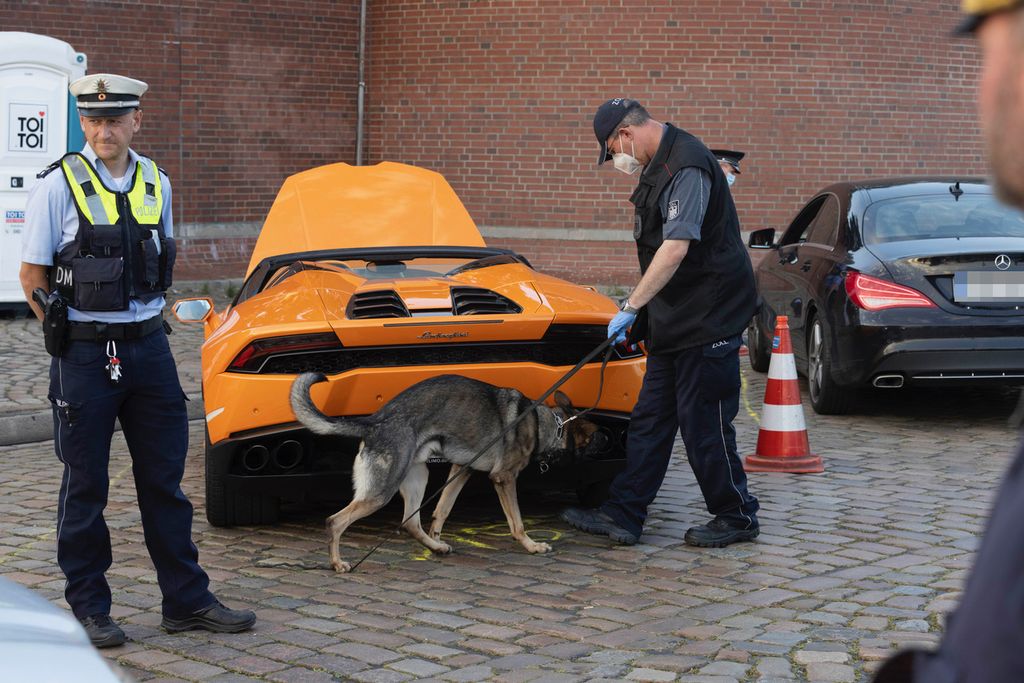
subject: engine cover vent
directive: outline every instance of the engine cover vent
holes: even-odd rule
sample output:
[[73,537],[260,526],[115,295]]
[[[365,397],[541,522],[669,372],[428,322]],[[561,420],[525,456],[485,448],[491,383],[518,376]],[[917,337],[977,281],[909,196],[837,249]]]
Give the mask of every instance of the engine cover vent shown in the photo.
[[452,287],[451,291],[453,315],[519,314],[523,310],[518,304],[501,295],[486,289],[471,287]]
[[409,311],[405,304],[394,290],[377,290],[366,292],[358,292],[351,299],[347,308],[346,314],[349,319],[393,318],[410,317]]

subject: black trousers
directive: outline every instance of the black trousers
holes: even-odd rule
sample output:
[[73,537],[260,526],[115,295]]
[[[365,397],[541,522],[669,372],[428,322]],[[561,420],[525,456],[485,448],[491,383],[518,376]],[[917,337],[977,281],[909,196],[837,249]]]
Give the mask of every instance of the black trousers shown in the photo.
[[208,577],[198,564],[198,552],[191,539],[192,507],[180,488],[188,446],[188,430],[185,398],[164,330],[159,329],[140,339],[115,342],[123,373],[122,379],[116,387],[107,380],[107,342],[77,341],[69,342],[62,356],[51,361],[49,398],[52,402],[56,453],[64,468],[58,504],[57,537],[57,561],[67,579],[65,597],[78,619],[95,614],[109,614],[112,594],[104,574],[111,564],[110,535],[103,516],[109,490],[109,452],[116,417],[120,422],[132,457],[132,467],[146,545],[154,564],[163,598],[162,614],[180,619],[215,602],[208,588]]
[[674,354],[649,356],[644,381],[631,417],[627,443],[627,466],[612,482],[609,499],[601,509],[633,534],[641,535],[648,508],[658,493],[669,464],[676,433],[681,432],[689,461],[710,514],[724,517],[746,529],[757,525],[758,500],[748,492],[745,472],[736,451],[735,432],[732,422],[738,412],[740,385],[738,352],[741,340],[738,335],[706,346],[687,349]]

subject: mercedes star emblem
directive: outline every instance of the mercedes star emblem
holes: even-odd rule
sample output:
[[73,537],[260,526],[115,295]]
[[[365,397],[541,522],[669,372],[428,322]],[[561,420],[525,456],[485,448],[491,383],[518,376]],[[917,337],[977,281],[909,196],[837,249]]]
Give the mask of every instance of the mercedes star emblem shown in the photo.
[[1012,264],[1012,260],[1008,255],[1004,254],[1000,254],[995,258],[994,263],[997,269],[1004,271],[1010,268]]

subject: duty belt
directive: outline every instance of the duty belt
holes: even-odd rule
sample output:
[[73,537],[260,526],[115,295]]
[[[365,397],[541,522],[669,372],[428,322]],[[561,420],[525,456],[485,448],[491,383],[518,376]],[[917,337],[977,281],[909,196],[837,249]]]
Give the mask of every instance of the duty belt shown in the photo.
[[84,341],[129,340],[141,338],[161,328],[164,324],[162,316],[157,315],[143,321],[134,323],[100,323],[92,322],[88,323],[74,322],[69,323],[68,339],[74,341]]

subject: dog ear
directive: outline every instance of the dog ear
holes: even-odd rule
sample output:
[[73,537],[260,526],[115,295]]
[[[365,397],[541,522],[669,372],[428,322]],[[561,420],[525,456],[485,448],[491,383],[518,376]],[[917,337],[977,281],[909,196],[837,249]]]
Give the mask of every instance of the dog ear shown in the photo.
[[557,390],[554,394],[556,405],[566,412],[567,415],[572,415],[576,412],[569,397],[559,390]]

